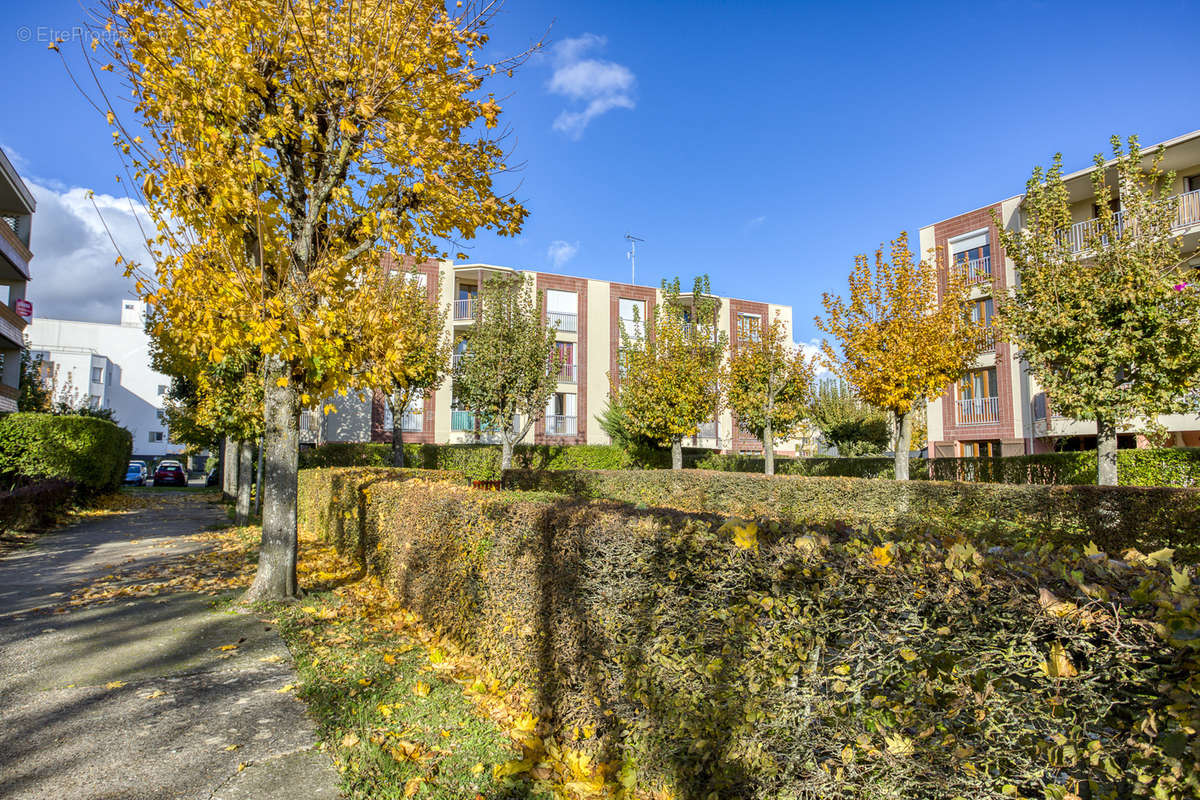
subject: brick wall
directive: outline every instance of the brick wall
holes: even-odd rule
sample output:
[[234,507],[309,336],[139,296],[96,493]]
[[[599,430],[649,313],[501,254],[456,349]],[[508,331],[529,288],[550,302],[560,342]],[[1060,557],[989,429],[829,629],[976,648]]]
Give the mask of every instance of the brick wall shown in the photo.
[[587,279],[570,277],[554,274],[536,273],[536,289],[542,300],[543,321],[549,322],[544,292],[548,289],[575,292],[577,296],[577,328],[575,349],[576,375],[576,422],[577,434],[573,436],[549,435],[545,433],[545,418],[537,420],[532,430],[534,442],[538,444],[585,444],[588,415],[588,387],[587,382],[588,344],[587,320],[588,302],[587,292],[588,284]]
[[[734,299],[730,299],[730,352],[734,354],[742,343],[739,339],[738,324],[738,314],[759,315],[761,328],[764,332],[769,322],[769,304]],[[731,449],[735,452],[749,450],[761,451],[763,447],[761,440],[749,433],[742,430],[738,423],[737,414],[732,414],[733,428],[731,432]]]

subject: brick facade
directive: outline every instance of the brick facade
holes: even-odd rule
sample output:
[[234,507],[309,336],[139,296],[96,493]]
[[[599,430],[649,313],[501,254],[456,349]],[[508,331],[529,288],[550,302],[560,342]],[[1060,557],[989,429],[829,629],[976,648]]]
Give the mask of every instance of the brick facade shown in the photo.
[[[769,322],[769,304],[733,299],[729,299],[730,313],[730,340],[729,345],[731,353],[736,352],[741,343],[739,339],[738,318],[740,314],[757,315],[760,319],[761,330],[764,331]],[[741,452],[751,450],[760,452],[763,448],[762,441],[753,435],[743,430],[738,423],[737,414],[732,414],[733,428],[731,432],[731,444],[730,449],[734,452]]]
[[532,430],[535,444],[586,444],[588,412],[587,396],[588,332],[588,283],[586,279],[569,277],[555,274],[536,273],[536,291],[542,299],[543,321],[548,322],[548,312],[544,294],[547,289],[575,292],[577,297],[577,327],[575,348],[576,376],[576,424],[577,432],[574,436],[546,435],[544,418],[537,420]]

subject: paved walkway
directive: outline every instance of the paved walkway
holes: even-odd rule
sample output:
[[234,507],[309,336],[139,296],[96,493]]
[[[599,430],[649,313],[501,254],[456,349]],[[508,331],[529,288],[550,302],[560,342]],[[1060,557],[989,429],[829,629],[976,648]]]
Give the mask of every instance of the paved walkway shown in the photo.
[[0,800],[43,800],[54,798],[125,800],[180,798],[210,800],[337,800],[337,775],[330,760],[317,749],[312,721],[290,691],[279,691],[296,680],[288,650],[270,624],[256,615],[214,611],[212,597],[186,593],[124,601],[52,613],[74,590],[114,571],[141,567],[206,546],[186,537],[227,519],[220,507],[192,496],[175,504],[85,522],[43,538],[35,545],[0,559]]

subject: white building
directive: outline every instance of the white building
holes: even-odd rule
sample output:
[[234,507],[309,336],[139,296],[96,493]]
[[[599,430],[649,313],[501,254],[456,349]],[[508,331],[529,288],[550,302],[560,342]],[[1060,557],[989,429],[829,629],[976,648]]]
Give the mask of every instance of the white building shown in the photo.
[[172,443],[162,413],[163,397],[169,388],[170,378],[151,369],[150,340],[144,328],[144,306],[139,302],[125,299],[122,303],[121,322],[117,324],[36,318],[29,327],[30,349],[34,359],[42,357],[42,375],[54,384],[54,401],[64,399],[75,404],[88,403],[97,408],[111,409],[117,422],[132,433],[134,457],[153,458],[181,452],[183,446]]

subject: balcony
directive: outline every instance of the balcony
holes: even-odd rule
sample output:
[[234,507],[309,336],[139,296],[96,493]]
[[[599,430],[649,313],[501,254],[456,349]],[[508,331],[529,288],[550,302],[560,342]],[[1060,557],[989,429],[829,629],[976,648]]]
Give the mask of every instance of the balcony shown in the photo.
[[476,298],[454,300],[453,311],[454,320],[459,321],[472,320],[474,316],[476,305]]
[[983,256],[979,258],[955,261],[953,265],[956,274],[968,287],[992,282],[992,271],[990,261],[990,256]]
[[451,363],[452,369],[458,369],[463,360],[468,357],[469,354],[456,352],[452,354],[452,361]]
[[423,413],[407,411],[401,415],[401,430],[404,432],[419,432],[423,431]]
[[[1081,253],[1089,249],[1088,242],[1096,238],[1099,227],[1099,220],[1094,218],[1074,223],[1062,232],[1063,239],[1073,254]],[[1200,189],[1169,198],[1166,202],[1178,201],[1176,218],[1172,225],[1173,231],[1200,223]],[[1123,230],[1123,221],[1122,212],[1118,211],[1114,213],[1115,228],[1119,236]]]
[[963,399],[957,401],[957,425],[976,425],[996,423],[999,419],[998,397],[982,397],[984,398]]
[[985,328],[982,339],[981,346],[981,353],[987,353],[994,352],[996,348],[996,336],[995,329],[990,325]]
[[547,317],[549,326],[561,332],[574,333],[578,331],[577,320],[577,314],[564,312],[548,312]]
[[451,415],[451,431],[474,431],[476,418],[473,412],[462,410],[452,410]]
[[559,368],[558,378],[558,382],[565,383],[576,384],[578,367],[576,364],[561,364]]
[[577,434],[577,416],[552,415],[545,416],[545,434],[551,436],[572,436]]

